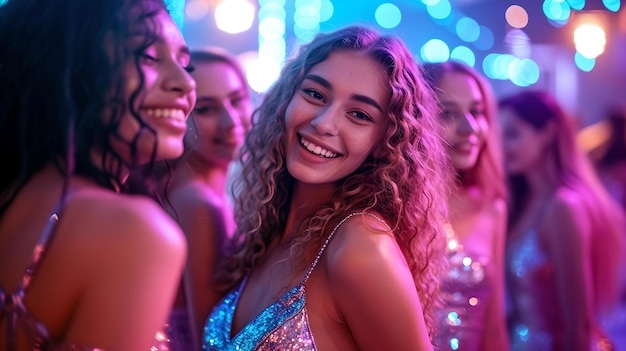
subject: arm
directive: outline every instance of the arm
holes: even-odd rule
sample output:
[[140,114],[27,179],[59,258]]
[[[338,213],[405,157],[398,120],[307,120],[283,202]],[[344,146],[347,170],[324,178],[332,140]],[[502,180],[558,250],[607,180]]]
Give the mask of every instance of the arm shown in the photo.
[[504,254],[506,234],[506,226],[507,216],[506,205],[503,199],[497,199],[491,209],[495,225],[492,237],[493,282],[492,286],[493,290],[488,305],[487,309],[485,333],[483,336],[483,350],[487,351],[504,350],[509,350],[509,340],[506,326],[505,307],[504,297],[505,293],[504,270]]
[[590,329],[592,322],[592,306],[591,301],[592,284],[590,268],[590,259],[587,250],[590,238],[588,216],[581,204],[571,192],[561,190],[557,194],[552,204],[549,205],[540,228],[540,233],[547,246],[550,257],[555,266],[555,274],[560,313],[565,330],[565,342],[564,349],[571,350],[587,350],[590,338]]
[[86,233],[84,243],[80,243],[84,250],[84,259],[81,263],[85,269],[85,283],[81,288],[74,311],[74,318],[66,333],[65,340],[79,345],[100,347],[108,351],[147,350],[155,343],[155,334],[163,329],[172,305],[183,267],[186,253],[184,238],[179,228],[157,204],[147,199],[124,197],[120,199],[97,199],[98,204],[84,204],[81,210],[85,213],[98,213],[98,216],[85,216],[76,223],[76,228]]
[[[376,231],[362,221],[360,216],[346,221],[336,235],[337,245],[329,251],[329,277],[332,297],[353,337],[359,350],[432,350],[419,299],[412,275],[392,233],[387,230]],[[365,222],[376,221],[365,216]]]
[[172,201],[178,216],[179,223],[187,238],[189,251],[185,272],[184,288],[187,302],[187,309],[190,315],[192,336],[195,344],[199,347],[206,319],[221,296],[214,288],[212,280],[220,257],[224,241],[227,237],[227,231],[222,212],[220,208],[193,194],[187,194],[187,199]]

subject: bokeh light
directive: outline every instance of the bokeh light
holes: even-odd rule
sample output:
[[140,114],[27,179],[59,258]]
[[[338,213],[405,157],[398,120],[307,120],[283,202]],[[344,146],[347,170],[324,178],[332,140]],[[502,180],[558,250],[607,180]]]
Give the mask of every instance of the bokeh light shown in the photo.
[[225,0],[217,5],[215,11],[215,18],[217,27],[221,30],[228,33],[234,34],[243,32],[251,28],[254,18],[256,9],[248,0]]
[[574,41],[577,52],[578,52],[587,58],[595,58],[604,52],[606,43],[606,36],[604,30],[598,26],[590,24],[583,24],[575,29],[574,34]]
[[456,33],[460,39],[466,42],[472,42],[476,41],[479,37],[480,33],[480,28],[478,24],[474,19],[467,17],[461,17],[457,22],[455,27]]
[[510,62],[508,68],[508,72],[509,78],[513,84],[522,87],[526,87],[534,84],[538,81],[540,73],[538,65],[532,60],[528,58],[520,59],[516,58]]
[[450,59],[451,59],[463,62],[472,67],[474,67],[476,60],[474,52],[469,48],[465,46],[457,46],[451,51],[450,55]]
[[480,26],[480,31],[479,36],[477,39],[474,43],[475,47],[481,50],[488,50],[492,48],[494,44],[494,35],[492,31],[488,28],[484,26]]
[[207,1],[201,0],[188,0],[185,6],[185,15],[188,20],[198,20],[204,18],[209,12],[209,5]]
[[320,14],[320,22],[325,22],[329,20],[333,17],[334,12],[334,8],[333,3],[329,0],[323,0],[321,1]]
[[420,53],[423,61],[432,63],[439,62],[443,62],[447,61],[450,57],[450,49],[446,43],[439,39],[431,39],[424,44],[421,49]]
[[505,13],[505,18],[507,22],[511,27],[520,29],[526,27],[528,24],[528,14],[526,10],[522,7],[518,5],[512,5],[508,7]]
[[556,27],[561,27],[565,25],[568,21],[570,17],[571,9],[570,5],[564,0],[544,0],[542,9],[551,24]]
[[594,58],[587,58],[583,56],[580,52],[576,52],[575,55],[574,60],[576,65],[580,70],[585,72],[589,72],[595,67],[596,59]]
[[375,19],[379,26],[383,28],[389,29],[397,27],[401,21],[401,12],[399,8],[395,5],[390,3],[386,3],[379,5],[375,12]]
[[605,7],[610,11],[614,12],[618,12],[620,9],[621,5],[621,1],[619,0],[604,0],[602,1]]
[[586,1],[584,0],[567,0],[567,2],[572,9],[577,11],[582,10],[585,6]]
[[273,60],[266,60],[262,59],[254,52],[247,52],[239,55],[238,57],[246,73],[246,77],[250,86],[255,92],[260,93],[266,92],[278,78],[282,67],[280,62]]
[[529,36],[521,29],[512,29],[506,32],[505,38],[505,42],[510,51],[514,56],[522,58],[525,57],[529,57],[531,52],[531,44]]
[[432,4],[427,4],[427,11],[429,15],[435,19],[440,19],[438,20],[444,19],[450,16],[451,12],[451,3],[447,0],[441,0],[437,1],[433,1]]

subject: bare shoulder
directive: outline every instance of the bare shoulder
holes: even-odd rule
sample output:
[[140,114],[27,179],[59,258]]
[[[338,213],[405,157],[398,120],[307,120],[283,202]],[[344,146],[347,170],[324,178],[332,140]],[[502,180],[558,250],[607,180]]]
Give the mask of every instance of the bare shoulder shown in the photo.
[[[573,234],[576,233],[586,233],[590,223],[589,215],[586,210],[584,202],[580,194],[573,190],[565,187],[560,187],[555,193],[551,200],[546,204],[545,211],[542,215],[541,226],[547,233],[555,233],[557,237],[560,237],[559,233],[566,232]],[[574,236],[579,238],[579,235]]]
[[361,270],[367,271],[374,267],[382,268],[396,264],[400,261],[406,265],[401,251],[389,227],[378,219],[370,215],[356,215],[348,219],[338,228],[332,241],[327,249],[329,274],[338,276],[349,275]]
[[555,193],[552,199],[548,203],[546,207],[546,212],[543,218],[549,218],[553,221],[560,218],[572,218],[583,213],[584,205],[583,199],[579,193],[571,189],[564,187],[560,187]]
[[61,222],[70,233],[76,233],[76,238],[83,238],[96,245],[100,243],[104,245],[99,248],[111,247],[115,242],[124,243],[116,249],[124,247],[131,249],[141,247],[143,251],[154,249],[164,249],[168,247],[176,251],[184,247],[184,239],[179,228],[166,212],[155,202],[147,197],[114,193],[97,189],[91,189],[77,192],[68,203],[63,213]]

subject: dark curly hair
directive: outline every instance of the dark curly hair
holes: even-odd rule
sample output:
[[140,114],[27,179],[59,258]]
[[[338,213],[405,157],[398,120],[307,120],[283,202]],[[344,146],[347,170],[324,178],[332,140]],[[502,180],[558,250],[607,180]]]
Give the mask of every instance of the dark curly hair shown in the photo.
[[[124,160],[110,145],[111,137],[115,139],[122,114],[129,111],[139,123],[142,130],[138,133],[155,132],[141,120],[135,108],[135,101],[144,84],[144,78],[139,67],[140,54],[157,38],[157,25],[153,17],[160,11],[167,11],[163,0],[67,0],[59,1],[37,0],[10,0],[0,11],[0,157],[3,161],[3,170],[0,174],[0,216],[27,181],[46,165],[52,163],[68,178],[72,173],[88,177],[109,188],[120,188],[122,181],[119,167],[110,166],[122,164],[131,169],[136,166],[137,138],[128,143],[133,157]],[[139,86],[128,98],[124,92],[126,80],[122,70],[124,63],[133,61],[140,80]],[[92,159],[94,149],[102,156],[97,162]],[[131,38],[141,38],[141,43],[131,42]]]

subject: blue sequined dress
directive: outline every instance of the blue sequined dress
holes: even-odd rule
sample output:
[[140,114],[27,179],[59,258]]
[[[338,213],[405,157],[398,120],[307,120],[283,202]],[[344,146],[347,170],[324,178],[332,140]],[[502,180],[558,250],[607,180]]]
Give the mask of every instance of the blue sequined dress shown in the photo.
[[467,351],[477,351],[481,350],[483,336],[485,329],[488,301],[491,295],[493,281],[491,267],[488,262],[465,250],[463,245],[459,244],[449,223],[446,227],[448,239],[447,251],[448,269],[441,283],[441,294],[443,302],[443,307],[438,315],[439,320],[437,334],[433,342],[442,351],[452,350]]
[[[322,254],[339,227],[348,219],[355,215],[365,214],[361,212],[351,214],[344,218],[333,230],[323,244],[301,282],[286,293],[278,300],[265,309],[239,332],[231,338],[232,323],[238,301],[248,279],[243,281],[239,287],[228,294],[213,310],[209,316],[204,330],[203,343],[203,350],[280,351],[284,350],[313,351],[317,350],[309,324],[306,306],[306,292],[305,285]],[[371,214],[365,213],[374,217],[382,222],[379,218]]]
[[545,248],[535,230],[528,230],[517,237],[511,238],[507,244],[506,272],[507,284],[510,305],[509,328],[512,350],[523,350],[544,351],[562,349],[564,334],[558,307],[559,303],[558,298],[554,265],[549,259]]

